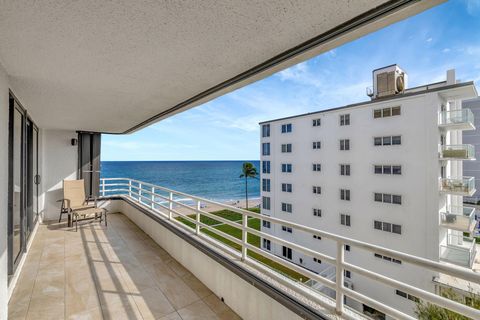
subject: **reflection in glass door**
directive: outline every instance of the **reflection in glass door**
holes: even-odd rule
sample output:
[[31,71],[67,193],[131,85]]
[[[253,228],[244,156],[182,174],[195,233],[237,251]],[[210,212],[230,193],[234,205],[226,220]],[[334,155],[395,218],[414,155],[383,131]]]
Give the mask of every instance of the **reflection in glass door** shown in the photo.
[[23,168],[22,164],[23,152],[23,134],[24,116],[23,111],[11,98],[10,109],[10,140],[9,151],[10,155],[9,186],[9,207],[8,224],[9,230],[8,234],[9,246],[9,270],[11,273],[18,262],[21,253],[22,243],[21,230],[23,211]]
[[40,180],[38,173],[38,129],[33,122],[28,116],[25,110],[12,95],[10,95],[9,136],[9,146],[8,207],[8,267],[9,275],[13,274],[22,256],[26,249],[26,244],[33,229],[37,221],[38,207],[38,184]]

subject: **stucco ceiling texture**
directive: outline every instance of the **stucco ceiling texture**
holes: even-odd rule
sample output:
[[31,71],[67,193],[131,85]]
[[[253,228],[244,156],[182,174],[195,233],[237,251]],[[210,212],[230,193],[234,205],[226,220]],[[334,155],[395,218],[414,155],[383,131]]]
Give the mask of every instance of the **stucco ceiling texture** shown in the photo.
[[194,1],[133,1],[129,0],[103,1],[94,0],[72,1],[39,1],[14,0],[0,2],[0,60],[9,75],[12,90],[40,127],[108,132],[122,132],[155,115],[280,53],[316,36],[385,2],[378,0],[358,0],[246,1],[232,0],[214,1],[210,0]]

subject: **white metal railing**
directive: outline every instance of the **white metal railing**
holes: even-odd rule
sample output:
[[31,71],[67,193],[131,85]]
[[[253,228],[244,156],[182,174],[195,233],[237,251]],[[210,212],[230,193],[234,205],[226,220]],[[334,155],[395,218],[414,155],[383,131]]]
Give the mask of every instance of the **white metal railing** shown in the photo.
[[[388,315],[398,319],[415,319],[409,315],[403,312],[347,287],[344,280],[344,269],[397,289],[439,306],[475,319],[480,319],[480,311],[460,303],[381,274],[344,261],[345,245],[359,248],[366,251],[385,255],[427,270],[448,275],[476,283],[480,283],[480,275],[467,269],[441,263],[371,244],[316,229],[303,225],[242,209],[152,184],[128,178],[101,178],[101,188],[102,196],[119,196],[126,197],[138,202],[160,216],[184,228],[186,224],[174,218],[174,214],[195,225],[195,233],[200,236],[200,228],[208,230],[240,246],[241,250],[239,255],[244,262],[252,262],[252,258],[248,257],[247,250],[254,252],[292,270],[304,275],[328,288],[335,290],[336,294],[334,307],[325,304],[325,299],[318,299],[318,293],[312,294],[307,297],[328,308],[333,308],[337,314],[346,316],[344,302],[345,295],[359,302],[370,306]],[[335,258],[295,243],[249,227],[247,223],[249,216],[292,228],[304,232],[334,241],[337,249]],[[260,248],[248,243],[246,238],[249,233],[285,246],[309,256],[329,263],[335,266],[336,270],[335,280],[331,280]],[[202,210],[201,203],[208,203],[238,213],[242,215],[242,224],[232,221]],[[205,216],[242,230],[242,240],[200,221],[200,215]],[[290,288],[299,291],[302,295],[307,293],[303,290],[298,289],[303,286],[291,285]],[[192,211],[186,214],[177,210],[177,206]],[[189,216],[195,213],[195,219]],[[212,237],[209,241],[216,241]]]

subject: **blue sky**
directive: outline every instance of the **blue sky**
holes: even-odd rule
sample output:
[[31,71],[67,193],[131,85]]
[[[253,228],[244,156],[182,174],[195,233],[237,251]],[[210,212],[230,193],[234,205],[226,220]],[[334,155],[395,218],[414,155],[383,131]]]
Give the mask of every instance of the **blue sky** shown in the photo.
[[453,0],[311,59],[195,108],[169,118],[130,135],[104,135],[102,139],[102,160],[259,160],[259,122],[266,120],[329,108],[367,100],[365,88],[371,85],[371,70],[397,62],[408,74],[410,87],[444,80],[448,69],[456,68],[457,79],[464,81],[474,81],[480,90],[480,0]]

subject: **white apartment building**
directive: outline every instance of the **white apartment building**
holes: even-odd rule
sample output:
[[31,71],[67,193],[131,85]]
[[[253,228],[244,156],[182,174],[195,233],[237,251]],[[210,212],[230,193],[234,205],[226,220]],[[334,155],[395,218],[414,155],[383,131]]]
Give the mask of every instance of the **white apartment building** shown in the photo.
[[[261,123],[261,150],[262,214],[310,226],[314,228],[436,261],[441,261],[472,269],[475,257],[475,242],[462,234],[471,232],[475,226],[474,210],[463,206],[463,196],[471,196],[475,191],[474,179],[463,176],[463,161],[474,161],[474,146],[462,144],[462,131],[475,129],[471,111],[462,107],[462,100],[478,96],[473,82],[456,82],[454,70],[448,71],[446,81],[406,89],[407,76],[398,66],[394,65],[373,71],[373,89],[367,91],[373,100],[345,106]],[[345,254],[346,261],[437,293],[439,274],[420,270],[397,259],[348,247]],[[351,288],[413,315],[414,302],[416,298],[394,288],[369,281],[361,275],[348,271],[343,275]],[[335,257],[336,248],[333,242],[277,225],[263,222],[262,230],[276,236],[308,247]],[[263,248],[306,268],[335,279],[335,268],[327,263],[309,257],[263,238]],[[375,311],[347,298],[347,304],[367,313]],[[317,289],[329,293],[318,284]]]

